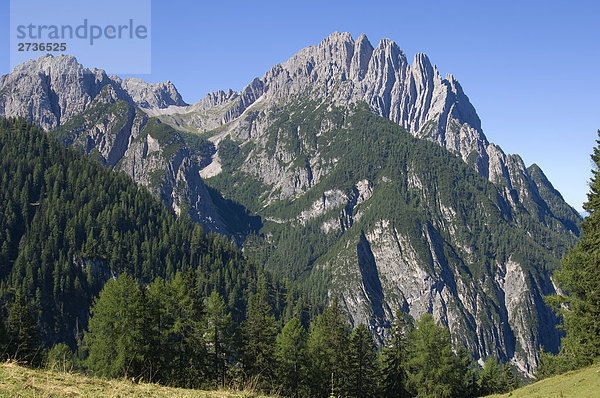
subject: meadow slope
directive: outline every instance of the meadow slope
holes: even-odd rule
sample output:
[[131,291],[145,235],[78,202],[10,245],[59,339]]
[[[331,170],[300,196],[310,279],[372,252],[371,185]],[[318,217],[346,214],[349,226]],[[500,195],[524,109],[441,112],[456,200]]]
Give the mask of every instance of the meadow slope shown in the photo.
[[25,368],[12,363],[1,363],[0,368],[0,397],[20,397],[24,398],[35,397],[146,397],[183,398],[191,397],[200,398],[268,398],[265,396],[243,391],[206,391],[171,388],[149,383],[134,383],[130,381],[121,379],[116,380],[88,377],[79,374],[46,370],[40,370]]

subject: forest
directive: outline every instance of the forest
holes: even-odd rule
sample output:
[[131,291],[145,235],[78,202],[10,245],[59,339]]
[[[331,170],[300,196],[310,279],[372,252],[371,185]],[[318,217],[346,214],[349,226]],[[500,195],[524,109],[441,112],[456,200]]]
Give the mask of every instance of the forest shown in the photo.
[[[488,357],[483,367],[472,360],[464,347],[453,345],[448,329],[438,325],[428,313],[417,320],[399,311],[383,347],[376,344],[368,325],[353,325],[337,299],[328,302],[321,296],[307,295],[299,285],[273,275],[244,254],[224,236],[208,233],[185,217],[178,218],[165,205],[125,175],[112,172],[95,161],[62,146],[38,128],[18,119],[1,119],[0,124],[0,351],[3,359],[11,359],[33,367],[61,367],[77,372],[114,378],[123,377],[188,388],[246,387],[285,396],[308,397],[344,396],[349,397],[472,397],[509,391],[519,386],[519,379],[512,367]],[[563,317],[567,334],[557,357],[543,352],[538,378],[589,364],[600,352],[597,322],[598,276],[595,256],[600,228],[594,210],[600,206],[600,181],[597,170],[592,182],[582,239],[565,259],[557,277],[571,295],[549,298]],[[600,165],[600,153],[597,147],[593,159]]]

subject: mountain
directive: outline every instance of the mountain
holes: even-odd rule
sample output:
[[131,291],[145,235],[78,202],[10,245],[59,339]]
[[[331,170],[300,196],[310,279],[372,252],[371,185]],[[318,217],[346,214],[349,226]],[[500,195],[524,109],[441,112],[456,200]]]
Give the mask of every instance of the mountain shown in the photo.
[[[255,291],[258,279],[262,280],[277,304],[272,306],[277,316],[299,296],[300,292],[288,292],[289,282],[284,286],[264,272],[263,268],[244,257],[240,250],[225,237],[214,233],[207,234],[200,225],[182,217],[178,219],[162,202],[122,173],[115,173],[76,151],[66,148],[36,127],[19,120],[0,119],[0,254],[0,302],[4,313],[20,291],[32,308],[40,328],[42,342],[48,347],[63,342],[75,347],[80,340],[89,320],[91,306],[106,282],[125,272],[147,286],[160,278],[171,279],[178,273],[194,273],[199,294],[207,298],[213,290],[225,298],[233,319],[237,324],[244,318],[248,295]],[[286,294],[286,303],[277,297]]]
[[457,81],[450,75],[443,78],[424,54],[417,54],[411,65],[394,41],[384,39],[374,48],[363,34],[356,41],[347,33],[334,33],[315,46],[308,47],[253,81],[239,93],[231,90],[211,93],[194,105],[185,105],[171,84],[151,84],[108,76],[102,71],[85,69],[70,56],[46,57],[25,63],[0,80],[0,116],[22,115],[48,130],[66,145],[73,146],[146,186],[179,214],[188,214],[207,228],[232,236],[249,253],[278,275],[302,281],[308,289],[327,297],[339,296],[355,325],[363,321],[383,338],[398,307],[416,318],[428,311],[450,328],[456,342],[465,345],[479,360],[491,355],[511,361],[529,375],[536,365],[540,346],[552,351],[558,348],[557,320],[541,298],[555,290],[549,273],[558,267],[558,259],[577,239],[581,217],[566,203],[536,164],[527,168],[518,155],[507,155],[485,138],[478,115]]
[[[123,79],[107,76],[103,70],[83,68],[74,57],[45,55],[36,60],[30,60],[16,67],[13,72],[0,78],[0,115],[7,117],[21,116],[47,130],[57,129],[57,134],[69,145],[75,145],[88,153],[93,150],[94,156],[104,165],[125,171],[179,212],[179,204],[184,202],[194,206],[193,220],[202,222],[209,230],[224,232],[224,223],[217,215],[206,188],[198,176],[198,168],[202,166],[212,145],[195,136],[182,137],[183,134],[165,125],[152,129],[161,122],[155,118],[148,126],[150,118],[143,110],[186,105],[172,83],[145,83],[138,79]],[[180,180],[190,181],[191,189],[184,191],[177,189]],[[137,137],[146,126],[143,137]],[[189,149],[186,143],[193,142]]]
[[103,87],[108,85],[118,92],[121,98],[142,108],[163,108],[173,105],[186,105],[172,83],[168,82],[159,84],[145,83],[138,79],[121,79],[117,77],[108,77],[103,70],[94,69],[90,70],[77,63],[75,57],[65,56],[52,57],[49,53],[36,60],[30,60],[16,67],[13,72],[0,78],[0,99],[0,113],[4,116],[22,116],[47,130],[57,127],[87,109]]

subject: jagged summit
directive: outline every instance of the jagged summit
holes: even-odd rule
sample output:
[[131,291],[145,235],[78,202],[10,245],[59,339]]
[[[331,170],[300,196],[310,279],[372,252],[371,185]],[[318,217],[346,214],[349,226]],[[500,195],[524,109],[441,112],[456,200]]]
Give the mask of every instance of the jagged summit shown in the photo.
[[[535,203],[540,202],[535,183],[530,177],[522,160],[518,155],[507,155],[496,145],[489,143],[482,130],[481,123],[476,111],[457,80],[449,73],[444,79],[425,53],[415,53],[412,64],[407,61],[406,55],[393,40],[385,38],[374,48],[365,34],[361,34],[355,41],[349,32],[334,32],[316,45],[303,48],[285,62],[275,65],[260,78],[256,78],[240,92],[229,90],[210,93],[202,100],[191,106],[187,106],[172,83],[146,83],[138,79],[123,79],[107,76],[103,70],[83,68],[74,57],[66,55],[45,55],[35,60],[30,60],[16,67],[13,72],[0,78],[0,115],[9,116],[22,115],[46,129],[54,128],[68,121],[71,117],[84,111],[105,85],[113,85],[115,96],[129,102],[152,116],[159,116],[176,128],[192,129],[202,132],[226,125],[232,130],[237,125],[247,123],[246,118],[258,109],[296,100],[301,97],[319,102],[326,100],[341,106],[365,101],[374,112],[400,125],[417,137],[434,141],[459,156],[492,182],[504,185],[512,206],[523,205],[531,211],[538,213]],[[253,118],[253,123],[247,130],[261,131],[261,118]]]
[[89,69],[80,64],[74,56],[45,54],[37,59],[29,60],[15,67],[11,73],[0,78],[0,86],[2,90],[0,97],[0,116],[23,116],[29,121],[36,123],[45,130],[49,130],[67,122],[72,117],[85,111],[95,98],[106,85],[111,85],[119,98],[127,101],[141,108],[166,108],[170,106],[186,106],[172,82],[160,83],[146,83],[139,79],[122,79],[116,76],[108,77],[104,70],[94,68]]

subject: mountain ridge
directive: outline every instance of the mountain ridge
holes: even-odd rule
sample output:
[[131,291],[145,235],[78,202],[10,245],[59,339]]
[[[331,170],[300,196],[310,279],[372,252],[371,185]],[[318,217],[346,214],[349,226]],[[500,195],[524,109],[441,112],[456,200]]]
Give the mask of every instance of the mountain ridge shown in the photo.
[[[549,351],[558,348],[556,321],[541,298],[554,290],[548,272],[557,267],[559,256],[577,238],[581,217],[570,207],[537,166],[526,167],[519,155],[507,155],[484,136],[479,117],[457,80],[451,75],[442,78],[425,54],[416,54],[411,65],[395,42],[385,38],[374,48],[364,34],[355,41],[349,33],[334,33],[315,46],[307,47],[253,81],[241,91],[218,91],[191,105],[185,105],[173,85],[122,81],[97,70],[86,70],[71,57],[43,57],[0,79],[0,116],[24,116],[48,129],[65,143],[99,159],[104,165],[127,173],[165,201],[178,215],[187,214],[207,228],[227,234],[282,275],[301,278],[329,297],[340,295],[354,321],[366,323],[383,337],[397,307],[416,316],[430,311],[456,335],[464,334],[464,343],[478,359],[494,354],[517,365],[524,373],[531,374],[537,362],[537,351],[544,342]],[[38,72],[54,62],[72,72],[73,79]],[[421,152],[420,158],[405,152],[401,145]],[[456,197],[452,188],[461,186],[466,198]],[[422,159],[427,159],[438,168],[432,170]],[[453,176],[449,168],[466,180]]]

